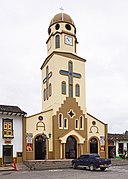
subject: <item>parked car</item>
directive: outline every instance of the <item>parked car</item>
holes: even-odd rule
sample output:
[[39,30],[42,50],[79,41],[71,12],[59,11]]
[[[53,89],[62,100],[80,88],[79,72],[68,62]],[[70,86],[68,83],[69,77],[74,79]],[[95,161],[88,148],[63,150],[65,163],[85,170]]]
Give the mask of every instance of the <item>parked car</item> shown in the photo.
[[72,165],[75,170],[77,167],[81,167],[88,168],[92,171],[98,169],[99,167],[101,171],[103,171],[107,168],[111,166],[111,160],[109,159],[99,158],[101,157],[97,154],[84,154],[79,157],[80,158],[74,159],[72,161]]

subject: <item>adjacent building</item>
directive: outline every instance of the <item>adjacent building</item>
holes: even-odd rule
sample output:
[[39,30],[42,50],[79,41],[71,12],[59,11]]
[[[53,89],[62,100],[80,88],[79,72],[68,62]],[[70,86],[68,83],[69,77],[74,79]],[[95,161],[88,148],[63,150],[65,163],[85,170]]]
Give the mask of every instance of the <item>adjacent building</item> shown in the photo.
[[20,107],[14,106],[0,105],[0,165],[11,163],[12,163],[15,158],[17,162],[18,162],[22,161],[23,149],[23,132],[25,135],[24,127],[25,121],[25,117],[26,113],[19,108]]
[[113,134],[109,133],[108,136],[108,149],[109,157],[111,158],[120,157],[118,156],[122,157],[122,155],[125,155],[125,157],[128,153],[128,131],[124,131],[126,132],[122,134]]

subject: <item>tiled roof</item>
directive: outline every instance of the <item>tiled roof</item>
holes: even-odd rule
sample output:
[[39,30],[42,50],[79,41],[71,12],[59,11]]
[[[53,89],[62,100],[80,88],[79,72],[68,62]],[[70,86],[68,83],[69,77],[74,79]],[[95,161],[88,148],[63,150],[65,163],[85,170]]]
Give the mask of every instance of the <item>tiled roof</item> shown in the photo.
[[108,137],[108,139],[114,141],[128,141],[128,133],[126,132],[123,134],[110,134],[109,132]]
[[11,113],[19,114],[23,116],[27,114],[27,113],[23,111],[17,106],[4,105],[0,105],[0,113],[4,114],[2,113],[13,114]]

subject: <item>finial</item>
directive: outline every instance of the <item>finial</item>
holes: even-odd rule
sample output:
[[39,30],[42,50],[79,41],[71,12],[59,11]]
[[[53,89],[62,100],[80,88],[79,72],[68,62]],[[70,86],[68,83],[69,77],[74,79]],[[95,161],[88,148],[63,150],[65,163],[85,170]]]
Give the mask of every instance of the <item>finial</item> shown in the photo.
[[63,7],[60,7],[61,12],[62,14],[64,10]]
[[63,20],[63,9],[64,11],[63,7],[60,8],[62,16],[62,22]]

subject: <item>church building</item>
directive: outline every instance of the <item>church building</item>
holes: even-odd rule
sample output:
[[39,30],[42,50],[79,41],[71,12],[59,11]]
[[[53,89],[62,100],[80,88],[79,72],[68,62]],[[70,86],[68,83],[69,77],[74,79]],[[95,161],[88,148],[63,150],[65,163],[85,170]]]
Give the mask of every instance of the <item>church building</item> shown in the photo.
[[43,63],[41,67],[42,75],[42,112],[33,115],[26,118],[26,134],[24,137],[24,149],[23,160],[32,160],[55,159],[70,159],[75,158],[79,156],[84,153],[98,153],[101,157],[108,158],[107,125],[98,119],[87,112],[86,103],[86,70],[85,72],[86,59],[83,58],[77,55],[77,47],[78,43],[76,33],[76,27],[71,17],[67,14],[63,13],[59,13],[54,16],[50,22],[48,29],[48,38],[46,42],[47,46],[47,56]]

